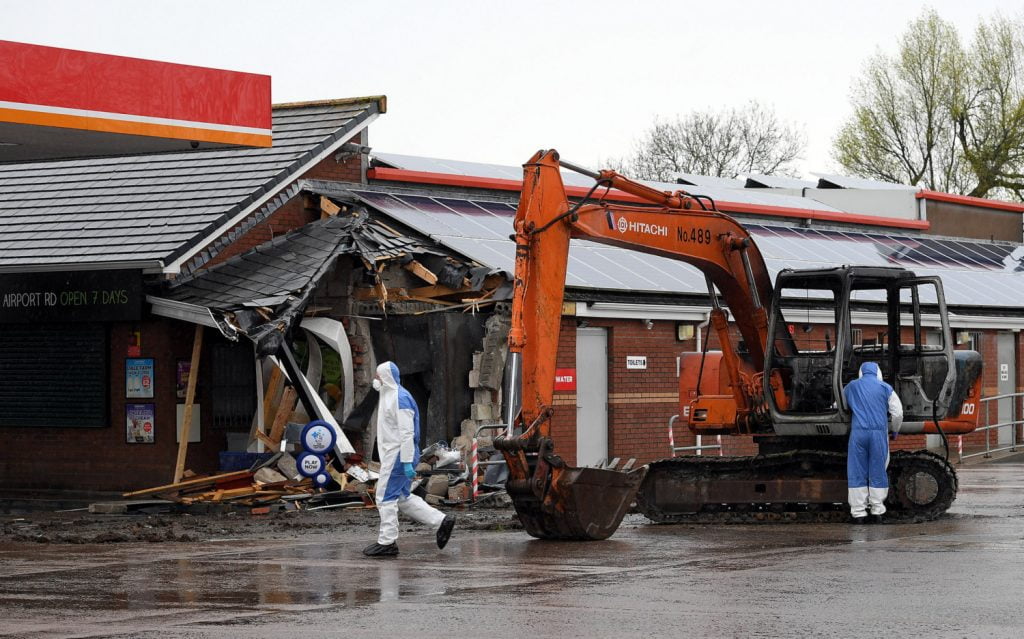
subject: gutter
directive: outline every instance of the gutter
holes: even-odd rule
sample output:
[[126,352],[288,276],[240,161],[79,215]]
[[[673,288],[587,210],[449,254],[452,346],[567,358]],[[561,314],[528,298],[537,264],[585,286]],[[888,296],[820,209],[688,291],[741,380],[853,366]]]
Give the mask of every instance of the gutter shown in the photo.
[[[839,212],[715,200],[721,211],[726,212],[854,224],[920,230],[926,230],[931,227],[928,221],[854,214]],[[427,184],[468,188],[519,192],[522,188],[522,181],[502,178],[488,178],[376,167],[367,171],[367,179],[374,180]],[[608,196],[618,202],[647,204],[651,205],[650,201],[616,190],[611,190]],[[588,187],[565,186],[565,192],[569,197],[582,198],[590,191]]]

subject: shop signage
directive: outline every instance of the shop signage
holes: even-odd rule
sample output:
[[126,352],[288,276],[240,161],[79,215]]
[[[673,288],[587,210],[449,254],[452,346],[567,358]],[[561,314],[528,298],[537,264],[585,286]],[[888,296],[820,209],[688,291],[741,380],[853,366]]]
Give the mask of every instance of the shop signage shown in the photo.
[[574,391],[577,389],[576,382],[576,368],[565,368],[563,369],[556,369],[555,376],[554,391]]
[[132,270],[101,270],[76,272],[0,274],[0,323],[33,322],[77,322],[132,321],[140,319],[143,297],[141,272]]
[[647,360],[646,356],[626,356],[626,369],[643,370],[647,369]]

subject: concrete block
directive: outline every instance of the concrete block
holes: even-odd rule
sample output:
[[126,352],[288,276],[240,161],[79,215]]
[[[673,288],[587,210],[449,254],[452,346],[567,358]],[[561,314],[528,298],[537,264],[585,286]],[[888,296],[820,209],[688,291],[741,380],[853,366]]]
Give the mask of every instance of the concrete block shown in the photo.
[[481,404],[493,404],[493,390],[485,388],[481,388],[479,389],[474,389],[474,403]]
[[283,474],[269,467],[265,467],[257,471],[254,476],[254,479],[259,482],[265,484],[285,481],[288,479]]
[[448,490],[448,475],[432,475],[427,481],[425,489],[427,494],[442,497],[446,495]]
[[479,351],[473,353],[472,358],[472,369],[479,369],[480,365],[481,358],[483,353]]
[[427,494],[424,499],[429,505],[434,506],[438,506],[443,505],[444,497],[430,494]]
[[473,404],[471,407],[471,420],[488,421],[493,419],[492,404]]
[[479,388],[481,385],[480,372],[477,370],[470,370],[468,377],[468,384],[470,388]]

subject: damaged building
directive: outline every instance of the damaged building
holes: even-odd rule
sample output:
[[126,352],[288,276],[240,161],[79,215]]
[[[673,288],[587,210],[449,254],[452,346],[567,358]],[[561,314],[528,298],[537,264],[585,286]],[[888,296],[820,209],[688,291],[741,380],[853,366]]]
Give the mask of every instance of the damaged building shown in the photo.
[[[479,428],[505,420],[502,398],[514,251],[510,236],[521,180],[521,169],[371,152],[367,126],[387,109],[383,96],[274,107],[274,147],[193,151],[0,165],[0,274],[5,294],[30,295],[29,281],[68,301],[87,299],[45,316],[17,309],[1,314],[0,363],[5,383],[0,398],[0,432],[14,448],[38,451],[38,455],[0,457],[0,482],[13,489],[126,490],[170,482],[186,469],[201,474],[216,472],[231,455],[276,450],[282,438],[294,441],[294,426],[318,417],[336,423],[343,444],[363,454],[372,448],[373,368],[381,361],[394,360],[423,414],[422,446],[442,440],[465,448]],[[986,358],[985,395],[1016,391],[1021,367],[1019,329],[1024,323],[1021,288],[1021,205],[850,182],[835,175],[804,183],[757,176],[741,181],[681,175],[678,183],[658,187],[706,193],[751,230],[774,273],[788,266],[889,263],[943,276],[959,346],[980,350]],[[673,447],[714,446],[703,453],[748,453],[754,448],[749,437],[724,437],[720,444],[668,429],[678,409],[678,354],[703,346],[710,306],[702,274],[683,263],[586,242],[573,242],[555,386],[554,438],[568,463],[591,464],[614,457],[644,462],[670,455]],[[825,313],[810,307],[799,325],[802,340],[829,339]],[[881,330],[878,316],[858,315],[861,344]],[[582,198],[590,184],[567,174],[568,195]],[[904,438],[908,448],[931,444],[922,436]],[[182,430],[189,431],[184,466],[179,451]],[[607,197],[635,204],[624,193]],[[965,215],[979,223],[957,226]]]

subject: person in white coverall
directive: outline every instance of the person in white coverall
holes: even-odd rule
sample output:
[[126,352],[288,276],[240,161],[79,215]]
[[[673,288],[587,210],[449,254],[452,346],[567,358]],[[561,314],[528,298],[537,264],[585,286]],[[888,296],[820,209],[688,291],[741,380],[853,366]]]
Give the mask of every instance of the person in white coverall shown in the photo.
[[903,416],[901,401],[891,386],[883,381],[878,365],[873,362],[866,362],[861,365],[858,379],[850,382],[843,390],[844,397],[853,414],[848,449],[848,497],[853,523],[867,522],[868,510],[877,523],[881,521],[886,509],[884,504],[888,491],[887,467],[889,458],[889,437],[890,429],[894,435],[899,432]]
[[378,404],[376,442],[380,463],[379,477],[376,489],[376,502],[380,520],[378,541],[362,550],[366,556],[394,556],[398,554],[397,538],[399,534],[398,521],[399,511],[415,520],[436,530],[436,543],[439,548],[445,548],[455,523],[454,515],[446,515],[426,503],[423,499],[410,493],[411,481],[415,475],[415,466],[419,460],[420,421],[418,408],[410,393],[400,385],[400,369],[392,362],[384,362],[378,366],[373,385],[380,393]]

